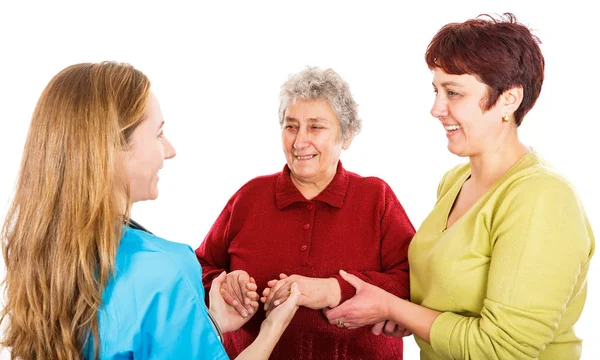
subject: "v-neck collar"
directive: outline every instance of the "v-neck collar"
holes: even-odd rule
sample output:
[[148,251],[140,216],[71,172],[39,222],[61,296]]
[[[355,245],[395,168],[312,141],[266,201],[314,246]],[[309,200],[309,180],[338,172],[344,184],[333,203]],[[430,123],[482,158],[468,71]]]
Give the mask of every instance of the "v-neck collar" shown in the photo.
[[471,176],[471,166],[468,164],[467,170],[463,177],[458,181],[456,183],[448,193],[453,195],[451,196],[452,201],[448,204],[444,213],[442,233],[446,232],[453,227],[463,219],[467,217],[467,214],[477,208],[479,203],[498,187],[498,185],[502,183],[517,170],[520,169],[520,165],[532,157],[537,157],[537,155],[532,148],[529,152],[524,155],[518,160],[487,189],[463,214],[448,228],[448,222],[449,216],[465,183]]

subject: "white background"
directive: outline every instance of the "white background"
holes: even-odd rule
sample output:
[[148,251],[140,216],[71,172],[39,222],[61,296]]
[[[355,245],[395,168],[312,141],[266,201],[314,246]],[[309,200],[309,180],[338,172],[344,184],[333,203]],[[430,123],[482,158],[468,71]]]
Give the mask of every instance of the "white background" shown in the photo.
[[[134,205],[133,217],[162,237],[197,247],[230,196],[244,183],[253,177],[280,171],[285,161],[281,148],[277,115],[279,87],[289,74],[310,65],[333,68],[349,83],[364,123],[362,132],[342,157],[345,168],[363,175],[378,175],[391,185],[417,228],[432,208],[441,174],[462,160],[448,153],[444,129],[429,113],[433,101],[432,76],[423,59],[426,46],[440,27],[449,22],[461,22],[482,13],[514,12],[520,21],[533,28],[542,41],[542,50],[546,59],[546,78],[540,99],[520,128],[521,139],[552,163],[575,185],[596,231],[600,229],[600,203],[598,166],[599,94],[597,17],[589,2],[571,1],[552,4],[540,1],[477,1],[424,1],[401,5],[394,2],[310,1],[229,1],[194,4],[171,1],[160,4],[125,1],[34,3],[0,4],[0,152],[2,159],[0,178],[0,219],[4,217],[14,185],[31,113],[43,88],[54,74],[72,63],[111,60],[129,62],[149,75],[166,119],[165,131],[179,153],[175,159],[167,162],[161,173],[159,200]],[[596,258],[589,273],[589,292],[586,308],[575,330],[584,341],[584,359],[600,359],[600,344],[597,340],[598,306],[600,299],[600,260]],[[406,338],[406,359],[418,359],[418,350],[412,338]]]

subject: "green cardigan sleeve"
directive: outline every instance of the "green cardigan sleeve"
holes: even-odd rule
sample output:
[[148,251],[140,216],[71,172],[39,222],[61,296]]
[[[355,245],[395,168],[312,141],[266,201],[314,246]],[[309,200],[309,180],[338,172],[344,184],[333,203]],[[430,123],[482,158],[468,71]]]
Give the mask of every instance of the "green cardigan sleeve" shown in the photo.
[[585,291],[584,269],[588,267],[593,249],[593,235],[581,205],[568,183],[560,178],[548,173],[538,174],[518,179],[506,190],[491,216],[489,230],[492,252],[486,294],[480,317],[463,316],[447,312],[440,315],[432,325],[430,337],[433,349],[439,354],[450,359],[535,359],[552,339],[569,301],[573,296],[574,291]]

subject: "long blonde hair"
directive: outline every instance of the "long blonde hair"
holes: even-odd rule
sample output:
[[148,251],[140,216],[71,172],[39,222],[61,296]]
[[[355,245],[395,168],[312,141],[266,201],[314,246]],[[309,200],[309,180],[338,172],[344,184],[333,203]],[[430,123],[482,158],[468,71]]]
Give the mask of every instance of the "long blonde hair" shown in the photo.
[[2,230],[2,249],[7,271],[5,281],[6,305],[0,314],[0,323],[6,326],[1,345],[11,348],[12,359],[81,359],[93,339],[95,357],[99,355],[98,310],[102,302],[102,293],[114,270],[116,254],[121,235],[122,219],[129,216],[128,186],[121,180],[119,154],[127,147],[131,133],[143,119],[150,86],[146,76],[128,64],[105,62],[94,64],[77,64],[64,69],[49,82],[37,103],[28,133],[15,193]]

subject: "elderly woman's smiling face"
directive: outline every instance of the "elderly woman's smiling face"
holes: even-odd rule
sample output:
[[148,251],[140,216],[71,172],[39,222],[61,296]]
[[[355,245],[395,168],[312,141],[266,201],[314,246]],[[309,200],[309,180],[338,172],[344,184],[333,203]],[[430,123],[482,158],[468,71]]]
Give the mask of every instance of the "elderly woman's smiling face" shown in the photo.
[[287,106],[284,117],[282,131],[282,143],[288,166],[294,179],[303,183],[311,183],[319,185],[325,185],[329,183],[335,174],[342,149],[346,150],[351,142],[351,138],[343,139],[341,135],[341,129],[339,120],[327,101],[323,99],[311,100],[299,100]]

